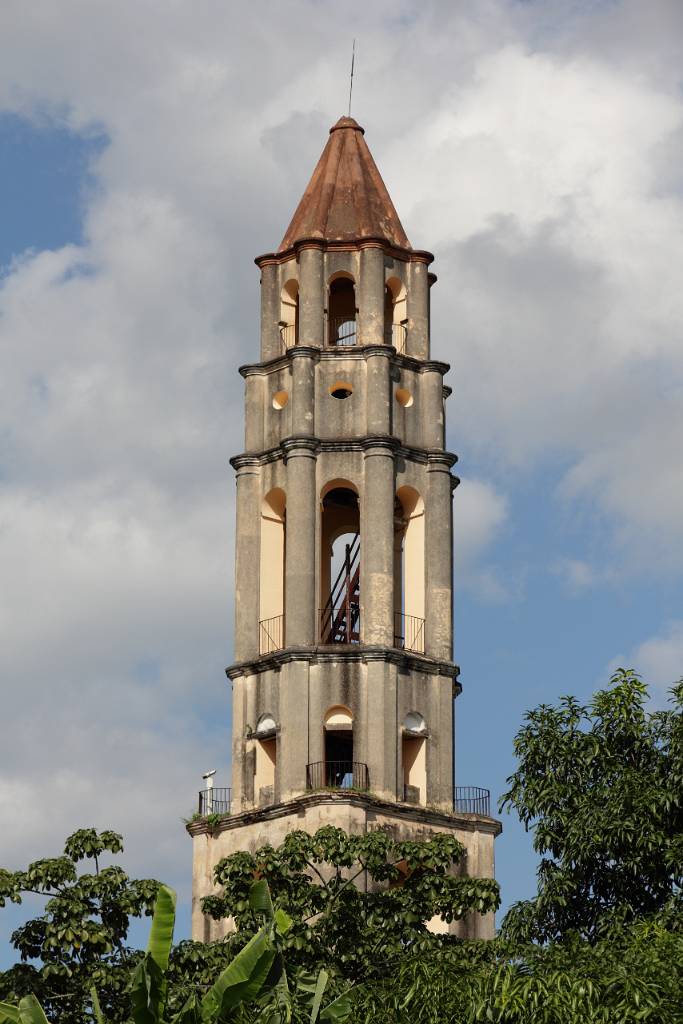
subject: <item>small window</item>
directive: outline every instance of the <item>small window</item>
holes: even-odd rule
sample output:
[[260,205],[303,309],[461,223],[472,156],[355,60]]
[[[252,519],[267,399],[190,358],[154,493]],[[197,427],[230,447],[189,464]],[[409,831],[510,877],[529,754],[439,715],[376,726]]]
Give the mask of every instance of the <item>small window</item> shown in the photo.
[[407,388],[397,388],[395,395],[397,400],[402,407],[407,408],[413,405],[413,395]]
[[342,381],[338,381],[329,388],[329,392],[332,397],[338,400],[344,400],[350,397],[353,392],[353,388],[350,383]]
[[282,390],[275,393],[273,396],[272,404],[274,409],[281,410],[288,404],[289,399],[289,395],[286,390]]

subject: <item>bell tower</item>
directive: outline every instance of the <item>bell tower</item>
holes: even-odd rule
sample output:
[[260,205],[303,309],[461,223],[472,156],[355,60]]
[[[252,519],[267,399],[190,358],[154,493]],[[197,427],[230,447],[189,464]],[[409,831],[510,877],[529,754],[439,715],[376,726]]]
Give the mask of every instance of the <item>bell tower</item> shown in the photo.
[[[198,940],[216,936],[216,925],[201,915],[199,900],[212,891],[213,864],[233,851],[281,842],[288,831],[334,824],[353,832],[385,827],[401,838],[420,839],[441,830],[454,834],[467,847],[467,872],[480,877],[494,877],[493,842],[501,827],[490,815],[488,791],[454,787],[455,699],[461,691],[452,651],[452,499],[456,456],[445,450],[446,364],[430,358],[430,253],[412,248],[356,120],[343,116],[330,130],[329,139],[278,250],[256,259],[261,275],[261,339],[259,360],[241,368],[246,390],[244,452],[231,459],[237,482],[234,663],[227,670],[233,693],[232,789],[200,793],[200,817],[188,827],[194,843],[193,934]],[[454,925],[465,935],[492,936],[493,922],[489,915]]]

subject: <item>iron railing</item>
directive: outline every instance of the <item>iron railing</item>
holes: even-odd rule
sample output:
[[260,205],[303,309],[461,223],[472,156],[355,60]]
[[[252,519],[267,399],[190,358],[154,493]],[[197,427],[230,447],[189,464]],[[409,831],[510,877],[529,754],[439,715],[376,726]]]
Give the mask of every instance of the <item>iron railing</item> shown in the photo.
[[454,787],[454,811],[490,816],[490,790],[482,788],[466,786],[466,787]]
[[360,790],[364,791],[369,789],[369,774],[367,764],[348,760],[342,761],[326,761],[307,764],[306,773],[306,781],[307,789],[312,790],[323,789]]
[[297,324],[280,324],[279,328],[283,354],[287,352],[288,349],[294,347],[297,343]]
[[205,816],[211,814],[230,814],[231,810],[231,788],[218,787],[214,787],[199,792],[198,811],[200,815]]
[[334,316],[328,317],[328,346],[353,346],[357,344],[357,333],[355,317],[347,316]]
[[259,651],[260,655],[265,655],[284,648],[284,615],[282,614],[259,621]]
[[406,346],[407,332],[406,323],[393,323],[391,326],[391,343],[395,348],[398,354],[405,354]]
[[424,653],[425,647],[425,620],[419,617],[396,612],[394,626],[394,646],[399,648],[417,653]]

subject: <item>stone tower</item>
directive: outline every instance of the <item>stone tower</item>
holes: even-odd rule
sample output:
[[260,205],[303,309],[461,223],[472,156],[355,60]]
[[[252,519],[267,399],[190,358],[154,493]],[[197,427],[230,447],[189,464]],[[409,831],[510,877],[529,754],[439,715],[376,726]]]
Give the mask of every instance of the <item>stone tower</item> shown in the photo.
[[[216,926],[202,916],[198,901],[212,890],[212,867],[223,855],[269,842],[276,846],[289,830],[333,823],[351,832],[386,827],[400,838],[421,838],[442,830],[456,835],[467,848],[467,872],[482,877],[493,877],[493,842],[501,826],[489,816],[487,791],[454,789],[454,698],[460,693],[452,632],[452,492],[458,481],[450,472],[457,457],[445,450],[444,404],[451,391],[442,382],[449,366],[430,357],[430,253],[412,248],[356,120],[343,116],[336,124],[278,250],[255,260],[261,272],[261,343],[259,360],[240,369],[246,385],[245,450],[231,460],[237,476],[235,663],[226,670],[233,690],[232,791],[209,789],[200,794],[200,813],[223,814],[219,822],[194,821],[193,937],[216,937]],[[494,922],[488,916],[459,924],[461,934],[491,936]]]

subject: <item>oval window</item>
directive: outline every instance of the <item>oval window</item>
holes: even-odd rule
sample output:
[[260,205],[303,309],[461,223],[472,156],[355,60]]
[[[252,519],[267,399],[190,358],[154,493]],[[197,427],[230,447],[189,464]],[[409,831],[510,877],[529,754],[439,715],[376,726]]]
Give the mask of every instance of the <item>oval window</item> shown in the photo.
[[395,394],[396,398],[400,405],[407,408],[413,405],[413,397],[410,391],[405,388],[398,388]]
[[281,410],[287,405],[290,396],[286,390],[282,390],[275,393],[273,396],[272,404],[274,409]]
[[338,400],[344,400],[350,397],[353,392],[353,388],[350,383],[343,381],[338,381],[329,388],[329,392],[332,397]]

